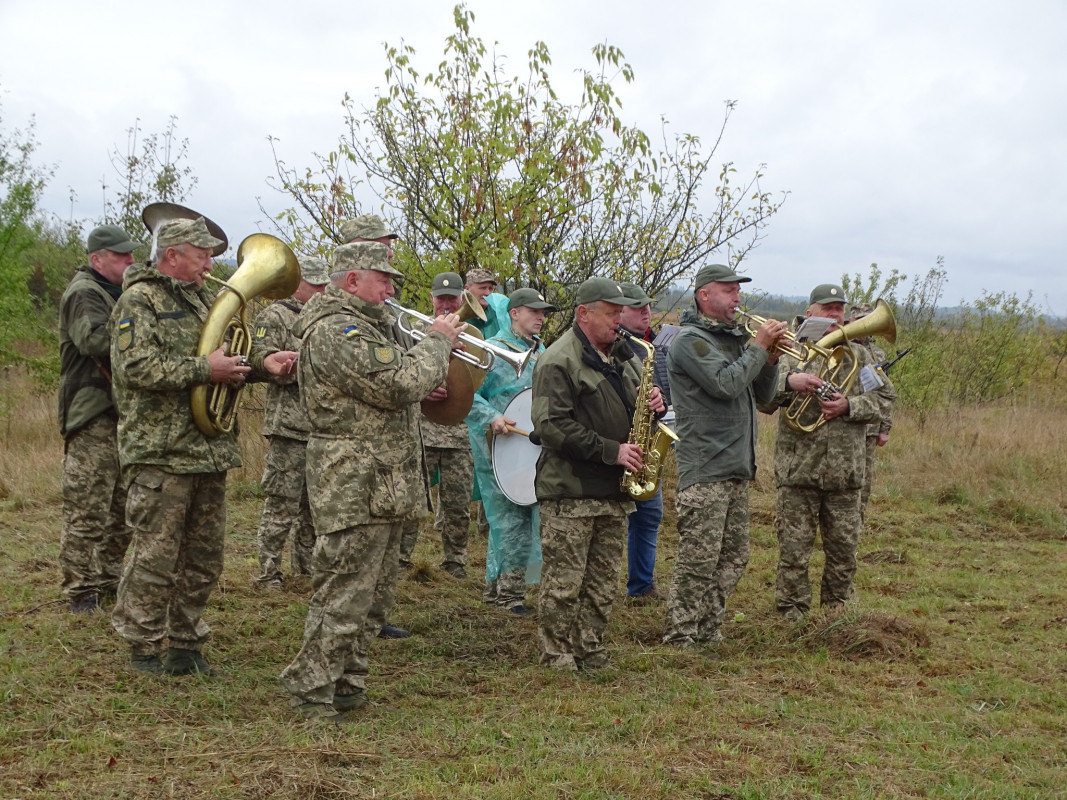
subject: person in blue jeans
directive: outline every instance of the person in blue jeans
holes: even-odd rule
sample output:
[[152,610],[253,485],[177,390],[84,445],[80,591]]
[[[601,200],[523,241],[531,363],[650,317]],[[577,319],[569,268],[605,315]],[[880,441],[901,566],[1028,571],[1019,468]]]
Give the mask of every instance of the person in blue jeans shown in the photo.
[[[636,511],[630,514],[628,521],[627,560],[628,564],[627,597],[633,602],[652,602],[666,600],[655,586],[654,577],[658,533],[663,514],[662,487],[651,499],[636,502]],[[634,336],[651,343],[655,338],[655,333],[650,326],[652,299],[637,284],[623,283],[622,288],[626,297],[641,301],[640,306],[624,307],[620,319],[621,326]],[[660,375],[665,374],[665,370],[656,370],[656,385],[660,387],[665,404],[669,403],[669,388],[660,384]],[[643,360],[647,354],[645,349],[631,341],[630,346],[638,358]],[[662,361],[664,354],[656,352],[656,363]]]

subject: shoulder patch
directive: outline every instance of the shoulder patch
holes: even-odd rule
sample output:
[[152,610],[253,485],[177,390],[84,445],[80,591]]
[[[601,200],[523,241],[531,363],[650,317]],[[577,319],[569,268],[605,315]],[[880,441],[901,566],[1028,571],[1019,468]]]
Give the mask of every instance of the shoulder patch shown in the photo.
[[120,352],[124,352],[133,344],[134,338],[134,327],[132,318],[127,318],[120,321],[118,326],[117,343]]
[[383,345],[375,343],[369,343],[371,355],[378,364],[385,365],[393,364],[397,359],[397,353],[396,349],[389,345]]
[[255,338],[260,339],[264,338],[267,334],[267,330],[266,326],[261,325],[256,328],[255,333]]

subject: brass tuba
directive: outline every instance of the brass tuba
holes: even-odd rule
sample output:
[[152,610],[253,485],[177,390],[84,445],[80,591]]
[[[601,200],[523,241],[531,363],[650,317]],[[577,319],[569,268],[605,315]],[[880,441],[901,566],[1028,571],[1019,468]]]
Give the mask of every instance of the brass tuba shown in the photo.
[[643,501],[652,498],[658,490],[666,457],[672,444],[678,441],[678,437],[670,428],[658,421],[649,404],[654,386],[653,379],[655,355],[655,346],[621,328],[619,334],[646,349],[646,356],[643,361],[641,381],[638,390],[635,412],[628,443],[638,445],[642,451],[642,468],[636,473],[626,470],[621,481],[621,488],[632,500]]
[[880,298],[871,313],[860,319],[847,324],[827,334],[812,345],[799,344],[798,347],[808,348],[813,354],[799,366],[800,371],[816,374],[825,383],[816,393],[796,396],[784,412],[788,426],[799,432],[813,432],[826,422],[817,401],[830,399],[834,393],[846,394],[853,384],[858,373],[859,363],[849,341],[870,336],[881,336],[891,344],[896,341],[896,327],[891,306]]

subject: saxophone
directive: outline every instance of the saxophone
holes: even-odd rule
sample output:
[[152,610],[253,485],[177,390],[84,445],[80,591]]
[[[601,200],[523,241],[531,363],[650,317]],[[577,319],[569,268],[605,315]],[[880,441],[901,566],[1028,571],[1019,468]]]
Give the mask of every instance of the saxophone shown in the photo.
[[673,443],[678,441],[677,435],[663,423],[657,421],[650,407],[650,401],[654,386],[653,376],[654,372],[655,350],[654,346],[640,338],[620,328],[618,333],[643,347],[647,351],[643,363],[641,380],[638,389],[635,412],[628,443],[641,447],[643,466],[638,472],[625,471],[621,483],[621,488],[632,500],[643,501],[652,498],[658,490],[666,457]]

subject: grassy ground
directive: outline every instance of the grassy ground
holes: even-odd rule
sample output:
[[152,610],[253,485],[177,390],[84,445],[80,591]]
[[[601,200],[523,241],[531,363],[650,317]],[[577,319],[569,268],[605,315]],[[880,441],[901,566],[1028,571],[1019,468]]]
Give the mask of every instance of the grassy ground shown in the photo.
[[[281,594],[256,593],[254,532],[261,504],[255,483],[263,448],[249,435],[246,469],[232,473],[226,571],[205,615],[215,634],[206,654],[225,674],[217,679],[154,679],[128,671],[126,649],[101,614],[73,617],[59,596],[56,559],[60,514],[60,453],[49,399],[26,397],[0,443],[0,523],[6,556],[0,564],[0,798],[518,798],[1066,798],[1067,526],[1067,443],[1063,412],[1021,408],[952,411],[918,432],[902,414],[882,461],[860,554],[859,601],[845,616],[814,615],[795,626],[772,613],[775,549],[770,458],[774,424],[763,425],[760,478],[753,489],[753,558],[734,600],[720,661],[661,647],[664,607],[617,604],[609,631],[613,668],[572,677],[537,667],[536,623],[481,606],[478,572],[484,565],[485,540],[473,537],[471,578],[458,582],[437,568],[441,548],[427,521],[416,554],[417,568],[402,581],[393,621],[415,632],[407,641],[380,641],[373,654],[372,705],[356,724],[343,728],[295,719],[274,679],[299,648],[308,587],[297,583]],[[672,512],[663,528],[657,574],[666,589],[677,544]]]

